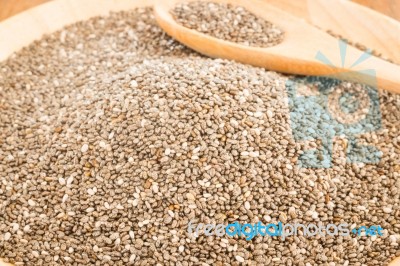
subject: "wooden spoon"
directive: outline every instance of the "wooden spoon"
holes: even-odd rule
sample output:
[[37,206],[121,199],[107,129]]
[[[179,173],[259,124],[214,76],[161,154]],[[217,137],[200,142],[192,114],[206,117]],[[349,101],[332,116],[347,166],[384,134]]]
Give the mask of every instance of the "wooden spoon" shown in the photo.
[[[400,64],[400,25],[399,21],[369,8],[350,1],[336,0],[262,0],[267,3],[306,21],[307,22],[325,31],[330,31],[343,37],[355,43],[358,43],[372,49],[393,61],[397,64]],[[373,0],[357,0],[357,2],[370,2],[374,1],[374,5],[383,8],[388,8],[390,1],[396,2],[392,0],[383,0],[379,1]],[[389,14],[394,15],[394,10]],[[398,13],[400,17],[400,8]]]
[[[219,39],[210,36],[185,27],[177,23],[170,12],[181,0],[172,0],[168,1],[159,1],[154,8],[156,19],[160,26],[172,37],[189,47],[201,53],[211,57],[228,59],[280,72],[304,75],[327,76],[362,83],[384,89],[396,93],[400,93],[400,67],[378,58],[372,56],[365,60],[360,60],[365,53],[351,46],[347,46],[345,58],[342,57],[338,46],[338,40],[326,33],[312,26],[306,22],[260,0],[212,0],[212,2],[230,4],[244,7],[254,14],[275,24],[285,32],[285,39],[276,46],[265,48],[247,46]],[[327,60],[320,61],[322,57],[326,57]],[[184,0],[187,2],[200,0]],[[370,71],[375,70],[376,75]],[[320,55],[317,60],[316,54]],[[209,2],[211,0],[201,0]]]

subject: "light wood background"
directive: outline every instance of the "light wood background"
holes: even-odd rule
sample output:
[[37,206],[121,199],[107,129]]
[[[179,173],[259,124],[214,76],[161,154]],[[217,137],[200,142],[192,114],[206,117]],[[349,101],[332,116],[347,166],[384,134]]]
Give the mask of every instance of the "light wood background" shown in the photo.
[[40,4],[48,1],[50,0],[0,0],[0,21],[6,19],[6,18],[16,14],[29,8]]
[[[5,19],[20,12],[29,8],[45,2],[50,1],[51,0],[0,0],[0,21]],[[352,0],[358,3],[363,4],[387,15],[400,20],[400,0]]]
[[378,11],[394,18],[398,20],[400,20],[400,0],[352,0],[355,2],[362,4]]

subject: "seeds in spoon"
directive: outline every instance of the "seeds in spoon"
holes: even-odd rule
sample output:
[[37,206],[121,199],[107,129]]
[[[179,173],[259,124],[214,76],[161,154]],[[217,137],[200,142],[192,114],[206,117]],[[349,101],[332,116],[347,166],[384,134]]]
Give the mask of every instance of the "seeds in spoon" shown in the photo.
[[200,1],[198,2],[187,2],[177,4],[171,12],[177,22],[186,27],[209,35],[220,39],[254,47],[270,47],[279,44],[284,39],[284,32],[275,25],[268,21],[256,16],[243,7],[228,4],[205,2]]

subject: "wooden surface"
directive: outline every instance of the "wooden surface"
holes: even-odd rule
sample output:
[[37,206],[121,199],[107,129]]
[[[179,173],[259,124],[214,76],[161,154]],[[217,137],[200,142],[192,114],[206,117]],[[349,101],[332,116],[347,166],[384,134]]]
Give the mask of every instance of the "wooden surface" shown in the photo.
[[387,15],[398,20],[400,20],[400,0],[353,0],[353,1],[371,8],[377,11]]
[[[0,21],[6,18],[16,14],[27,9],[50,0],[0,0]],[[355,2],[362,4],[394,18],[400,20],[400,0],[352,0]],[[297,10],[301,10],[298,0],[292,0],[292,5],[294,14]],[[281,0],[274,0],[279,8]]]
[[[400,65],[400,24],[394,19],[384,15],[371,9],[346,0],[262,0],[265,2],[273,5],[291,14],[301,18],[315,26],[323,30],[332,32],[354,43],[358,43],[375,51],[385,57]],[[382,3],[387,2],[390,0],[382,0]]]
[[0,0],[0,21],[5,19],[18,13],[35,6],[43,3],[48,1],[50,0]]

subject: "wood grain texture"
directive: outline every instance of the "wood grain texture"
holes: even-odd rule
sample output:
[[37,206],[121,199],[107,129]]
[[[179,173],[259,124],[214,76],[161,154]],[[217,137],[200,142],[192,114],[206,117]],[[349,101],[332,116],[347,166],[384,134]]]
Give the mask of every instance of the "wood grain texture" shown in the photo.
[[351,1],[343,0],[263,0],[263,2],[279,8],[290,14],[303,19],[307,22],[323,30],[331,32],[341,36],[353,43],[361,44],[373,50],[396,63],[400,65],[400,23],[394,19],[381,13],[369,8]]
[[0,21],[1,21],[16,14],[35,6],[43,3],[48,1],[50,0],[0,0]]
[[[40,4],[51,0],[0,0],[0,21],[5,19],[18,13]],[[371,8],[377,11],[392,17],[400,21],[400,0],[353,0],[353,1]],[[305,13],[304,8],[301,3],[301,1],[296,0],[292,0],[290,7],[292,11],[291,13],[295,15]],[[271,3],[278,7],[283,7],[288,8],[287,4],[280,0],[265,0]]]
[[353,0],[353,1],[371,8],[377,11],[387,15],[398,20],[400,20],[400,0]]

